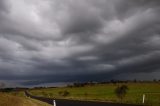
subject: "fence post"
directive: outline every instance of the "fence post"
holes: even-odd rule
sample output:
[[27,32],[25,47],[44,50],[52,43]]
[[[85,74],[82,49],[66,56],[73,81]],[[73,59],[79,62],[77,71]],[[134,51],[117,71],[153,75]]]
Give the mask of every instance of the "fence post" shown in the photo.
[[53,100],[53,106],[56,106],[56,102],[57,101]]
[[144,104],[145,100],[145,94],[143,94],[143,99],[142,103]]

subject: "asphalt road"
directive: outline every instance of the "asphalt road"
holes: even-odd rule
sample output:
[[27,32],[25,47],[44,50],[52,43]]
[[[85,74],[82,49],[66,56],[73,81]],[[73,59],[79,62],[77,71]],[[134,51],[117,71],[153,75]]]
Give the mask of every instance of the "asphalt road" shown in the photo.
[[[85,101],[71,100],[59,99],[55,99],[56,101],[56,106],[139,106],[141,105],[137,105],[123,104],[113,103],[99,102]],[[42,101],[47,103],[53,105],[53,99],[49,98],[40,97],[34,96],[30,94],[27,92],[25,92],[25,95],[28,97]]]

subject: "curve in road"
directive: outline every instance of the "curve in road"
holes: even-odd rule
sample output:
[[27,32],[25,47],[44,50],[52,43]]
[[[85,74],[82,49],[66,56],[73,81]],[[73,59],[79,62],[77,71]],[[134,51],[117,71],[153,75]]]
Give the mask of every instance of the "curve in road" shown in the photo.
[[[55,99],[56,103],[57,106],[142,106],[144,105],[139,105],[125,104],[112,103],[100,102],[85,101],[71,100],[59,99]],[[42,97],[34,96],[30,94],[26,91],[25,90],[25,95],[28,97],[42,101],[47,103],[53,105],[53,99],[52,98],[48,98]]]

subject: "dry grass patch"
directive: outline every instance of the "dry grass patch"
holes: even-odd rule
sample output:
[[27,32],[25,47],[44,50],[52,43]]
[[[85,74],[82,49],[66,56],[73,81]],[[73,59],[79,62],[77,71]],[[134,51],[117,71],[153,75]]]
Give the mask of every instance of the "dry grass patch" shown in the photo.
[[52,106],[50,105],[45,103],[35,100],[23,97],[19,97],[8,94],[2,93],[0,93],[0,106]]

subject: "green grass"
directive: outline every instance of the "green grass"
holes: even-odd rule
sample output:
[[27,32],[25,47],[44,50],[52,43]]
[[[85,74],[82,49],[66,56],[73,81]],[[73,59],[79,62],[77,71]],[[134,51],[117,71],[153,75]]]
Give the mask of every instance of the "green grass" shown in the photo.
[[[66,88],[68,87],[60,88],[50,88],[46,89],[30,90],[30,92],[34,95],[42,96],[46,97],[59,98],[68,99],[85,100],[92,100],[103,101],[116,102],[120,102],[118,98],[116,96],[114,92],[115,88],[119,85],[122,85],[122,83],[120,84],[104,84],[92,86],[88,86],[75,88]],[[152,105],[155,106],[160,106],[160,83],[128,83],[124,85],[127,85],[129,89],[127,94],[123,101],[124,103],[141,104],[142,102],[142,95],[145,94],[146,94],[146,104]],[[70,94],[67,96],[66,97],[59,95],[59,91],[60,93],[62,91],[68,91]]]
[[11,94],[5,93],[0,93],[0,106],[52,106],[45,103],[32,99],[24,97],[15,96]]

